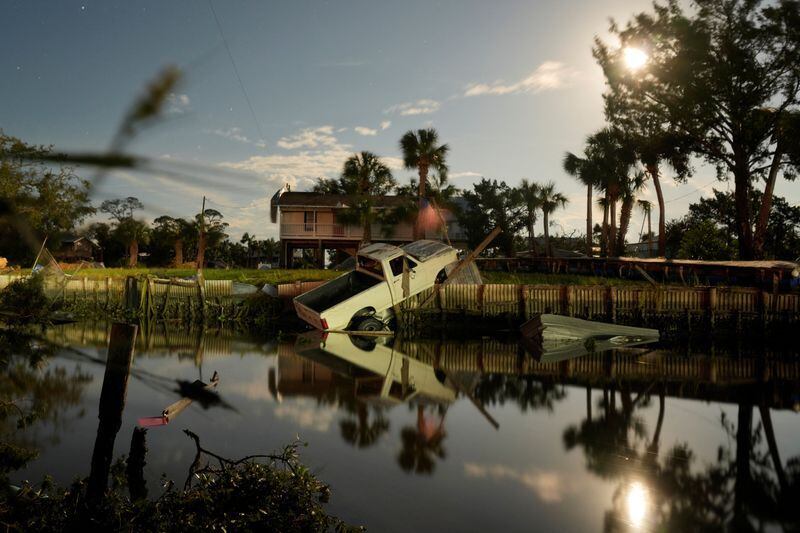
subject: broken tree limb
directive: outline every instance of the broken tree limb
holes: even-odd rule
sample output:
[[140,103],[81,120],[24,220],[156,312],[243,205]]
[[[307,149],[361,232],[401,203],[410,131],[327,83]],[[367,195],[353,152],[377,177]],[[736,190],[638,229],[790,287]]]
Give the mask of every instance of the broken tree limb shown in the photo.
[[[502,231],[499,227],[496,227],[478,246],[456,265],[450,272],[447,277],[441,285],[447,284],[458,275],[458,273],[475,260],[480,254]],[[435,296],[436,292],[434,291],[422,302],[418,305],[419,309],[423,307]]]

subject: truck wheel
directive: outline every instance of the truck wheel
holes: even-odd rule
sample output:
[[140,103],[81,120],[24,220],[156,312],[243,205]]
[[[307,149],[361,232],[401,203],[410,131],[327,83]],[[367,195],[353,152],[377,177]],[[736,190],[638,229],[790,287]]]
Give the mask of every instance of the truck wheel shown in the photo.
[[374,317],[370,316],[361,319],[355,323],[355,331],[381,331],[385,329],[384,323]]
[[446,270],[442,269],[437,275],[436,280],[436,284],[442,284],[447,278]]

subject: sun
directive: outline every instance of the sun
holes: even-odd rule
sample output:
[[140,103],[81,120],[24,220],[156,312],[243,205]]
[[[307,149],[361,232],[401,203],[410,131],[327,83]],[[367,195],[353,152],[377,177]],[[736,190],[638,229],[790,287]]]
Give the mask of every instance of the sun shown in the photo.
[[634,47],[625,47],[623,50],[623,55],[626,66],[631,70],[635,71],[641,69],[646,64],[648,57],[646,53],[642,49]]

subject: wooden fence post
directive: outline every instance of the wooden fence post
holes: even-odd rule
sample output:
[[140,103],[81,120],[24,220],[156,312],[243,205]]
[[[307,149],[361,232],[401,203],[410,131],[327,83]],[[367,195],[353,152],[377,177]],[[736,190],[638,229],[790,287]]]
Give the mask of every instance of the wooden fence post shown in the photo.
[[103,498],[107,487],[108,477],[113,456],[114,441],[121,426],[123,412],[125,405],[127,385],[138,329],[136,325],[115,323],[112,327],[107,357],[106,366],[99,404],[99,423],[91,463],[91,469],[87,489],[87,498],[91,505],[97,505]]
[[518,307],[520,319],[524,321],[527,320],[527,307],[528,291],[526,285],[518,285]]
[[717,287],[709,287],[707,293],[707,302],[708,306],[707,308],[710,318],[710,322],[713,327],[715,325],[715,321],[717,305]]
[[613,286],[609,286],[607,292],[607,309],[609,320],[610,318],[611,323],[616,323],[617,291],[616,287]]

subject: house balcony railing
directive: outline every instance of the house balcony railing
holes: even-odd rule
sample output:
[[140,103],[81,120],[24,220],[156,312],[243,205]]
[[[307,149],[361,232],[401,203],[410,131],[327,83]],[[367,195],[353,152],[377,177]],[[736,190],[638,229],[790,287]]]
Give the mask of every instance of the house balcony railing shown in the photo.
[[[289,238],[359,240],[363,234],[363,228],[355,225],[308,223],[280,223],[280,238],[284,239]],[[372,225],[372,240],[379,240],[388,238],[392,240],[411,241],[413,237],[413,227],[409,224],[404,223],[393,226],[390,235],[386,234],[384,226],[377,224]],[[453,240],[463,240],[465,236],[459,227],[450,227],[448,236]],[[443,238],[442,232],[438,230],[428,230],[425,238],[434,239],[439,239]]]

